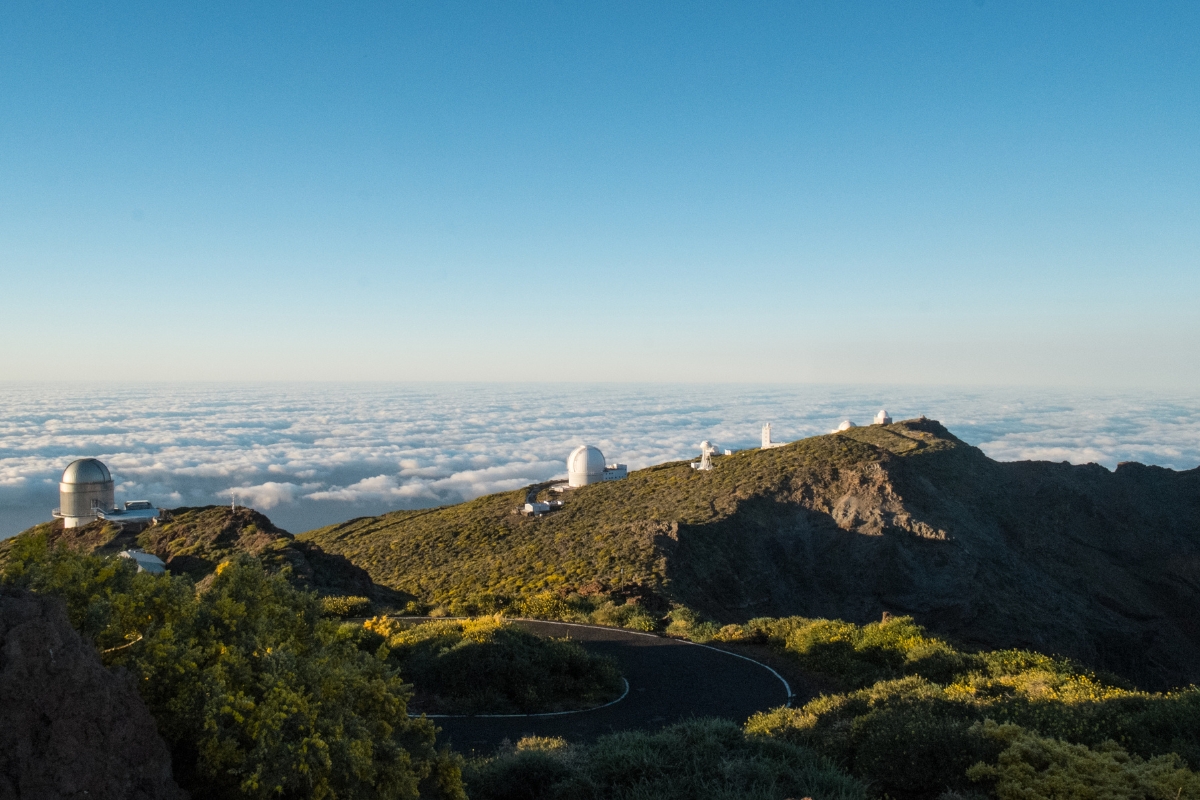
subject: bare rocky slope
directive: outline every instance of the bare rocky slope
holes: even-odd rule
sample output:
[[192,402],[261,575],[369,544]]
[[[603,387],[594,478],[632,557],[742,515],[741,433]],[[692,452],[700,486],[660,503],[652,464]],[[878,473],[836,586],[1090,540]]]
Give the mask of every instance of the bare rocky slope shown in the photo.
[[128,675],[105,670],[95,650],[70,626],[62,601],[17,590],[0,589],[0,800],[23,798],[91,798],[98,800],[166,800],[184,797],[172,779],[170,756],[152,718]]
[[1066,655],[1156,689],[1200,680],[1200,468],[1182,472],[1124,463],[1113,472],[1096,465],[993,461],[931,420],[921,419],[808,439],[783,447],[718,458],[709,474],[677,462],[635,472],[625,481],[590,486],[568,493],[564,510],[534,520],[512,514],[525,491],[490,496],[456,506],[353,520],[301,536],[366,568],[376,582],[439,604],[482,597],[517,597],[541,591],[623,590],[650,606],[681,603],[731,623],[757,616],[799,615],[869,622],[886,612],[912,615],[919,623],[966,644],[990,648],[1018,647]]

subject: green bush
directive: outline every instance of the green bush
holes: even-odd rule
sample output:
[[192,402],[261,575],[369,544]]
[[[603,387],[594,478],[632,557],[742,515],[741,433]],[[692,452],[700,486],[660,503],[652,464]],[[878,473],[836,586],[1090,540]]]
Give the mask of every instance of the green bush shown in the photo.
[[388,658],[416,688],[423,710],[433,713],[532,713],[590,707],[616,698],[624,686],[618,669],[611,659],[591,655],[575,641],[540,637],[497,617],[462,620],[439,620],[404,628],[393,620],[371,619],[363,628],[381,635],[391,653]]
[[518,748],[487,759],[468,761],[463,776],[472,800],[726,800],[779,800],[811,796],[823,800],[863,800],[865,787],[810,750],[788,742],[745,736],[734,723],[723,720],[701,719],[673,725],[654,733],[633,731],[604,736],[588,747]]
[[968,774],[973,780],[990,782],[998,800],[1026,800],[1030,798],[1061,798],[1065,800],[1099,798],[1106,800],[1200,800],[1200,776],[1184,767],[1177,755],[1167,755],[1145,760],[1130,754],[1114,742],[1106,742],[1094,748],[1036,735],[1014,725],[1001,725],[988,721],[973,727],[972,733],[1006,745],[994,766],[980,762],[969,769]]
[[32,538],[14,548],[0,581],[65,599],[71,624],[103,652],[104,664],[131,672],[170,749],[176,779],[193,793],[235,798],[368,798],[463,797],[457,758],[435,748],[435,730],[429,721],[406,717],[409,689],[386,660],[364,652],[331,621],[322,619],[317,596],[294,589],[284,577],[268,575],[258,563],[248,559],[223,562],[201,594],[187,578],[141,574],[129,560],[86,556],[47,547],[44,539]]
[[641,606],[634,603],[626,602],[619,605],[609,600],[595,610],[589,618],[594,624],[611,626],[646,632],[655,631],[658,627],[658,620]]
[[359,596],[327,596],[320,599],[321,610],[324,615],[335,617],[361,617],[370,613],[372,605],[368,598]]

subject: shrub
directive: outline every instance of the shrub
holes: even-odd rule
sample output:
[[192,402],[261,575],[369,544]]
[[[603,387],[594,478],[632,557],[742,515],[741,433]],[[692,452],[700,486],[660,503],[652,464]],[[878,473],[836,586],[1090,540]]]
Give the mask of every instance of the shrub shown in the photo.
[[1200,796],[1200,776],[1184,767],[1177,755],[1165,755],[1146,760],[1130,754],[1114,742],[1104,742],[1095,749],[1037,735],[1014,725],[999,725],[989,720],[973,727],[972,733],[1006,745],[995,766],[982,763],[972,766],[967,773],[973,780],[992,782],[998,800],[1025,800],[1029,798],[1102,798],[1114,800],[1197,800]]
[[[103,651],[104,664],[129,670],[170,748],[177,781],[195,792],[233,798],[306,798],[463,797],[457,758],[435,749],[435,728],[426,720],[407,718],[408,688],[386,661],[362,651],[329,620],[322,619],[316,595],[295,590],[284,577],[268,575],[256,561],[239,559],[223,563],[203,594],[185,577],[141,575],[127,560],[84,556],[49,547],[36,537],[16,547],[2,577],[3,582],[64,598],[72,624]],[[134,646],[107,651],[132,635],[141,637]]]
[[617,697],[622,687],[620,673],[612,660],[591,655],[574,641],[542,638],[502,620],[499,616],[478,619],[433,621],[407,628],[393,622],[370,620],[363,628],[383,636],[391,652],[389,658],[417,688],[419,698],[429,711],[460,713],[531,713],[593,706]]
[[656,618],[638,604],[627,602],[619,605],[609,600],[599,607],[591,616],[591,621],[596,624],[620,627],[636,631],[653,632],[658,628],[658,622]]
[[691,800],[698,797],[707,800],[782,800],[789,797],[817,797],[823,800],[862,800],[865,787],[807,748],[787,742],[745,736],[734,723],[724,720],[702,719],[672,725],[655,733],[632,731],[602,737],[592,745],[549,749],[518,748],[487,759],[469,761],[463,775],[473,800],[524,798],[531,800]]
[[368,598],[359,596],[327,596],[321,598],[320,605],[322,613],[327,616],[338,617],[362,617],[371,611],[371,602]]
[[[882,681],[855,691],[817,698],[798,709],[779,709],[753,717],[746,725],[750,734],[780,738],[809,746],[846,765],[856,775],[870,781],[879,792],[895,798],[932,796],[943,790],[970,792],[965,770],[975,762],[994,763],[1002,748],[995,739],[981,736],[975,724],[990,719],[1081,746],[1102,749],[1110,739],[1138,758],[1151,760],[1167,754],[1182,765],[1200,763],[1200,688],[1168,694],[1151,694],[1118,687],[1066,660],[1017,651],[971,654],[958,653],[942,643],[929,648],[920,630],[875,646],[844,623],[817,625],[795,619],[784,621],[757,620],[746,626],[746,635],[780,642],[798,659],[825,658],[824,664],[842,663],[860,679],[872,663],[880,668],[927,670],[931,651],[941,663],[931,673],[951,679],[942,684],[918,675]],[[842,642],[846,647],[830,659],[828,642]]]
[[[719,630],[714,623],[704,620],[695,612],[688,608],[680,606],[671,610],[668,615],[669,622],[666,629],[668,635],[681,637],[695,642],[704,643],[719,637]],[[731,633],[734,628],[740,631],[740,626],[727,626],[722,630]]]

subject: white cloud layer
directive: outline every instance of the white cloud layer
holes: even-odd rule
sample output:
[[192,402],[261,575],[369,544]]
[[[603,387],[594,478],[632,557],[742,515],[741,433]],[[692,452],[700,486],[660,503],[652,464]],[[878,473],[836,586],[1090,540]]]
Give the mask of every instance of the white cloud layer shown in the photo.
[[778,441],[830,431],[844,417],[864,424],[883,406],[897,419],[925,414],[946,423],[954,433],[1000,460],[1031,459],[1100,463],[1110,468],[1127,459],[1187,470],[1200,464],[1200,403],[1196,397],[1155,394],[1093,394],[1056,390],[848,387],[568,385],[333,385],[93,387],[0,384],[0,537],[47,518],[57,502],[57,480],[72,459],[91,455],[107,462],[116,477],[118,499],[146,499],[168,506],[237,502],[265,510],[282,527],[298,531],[360,515],[455,502],[565,474],[565,455],[577,444],[587,442],[634,469],[695,454],[702,438],[733,448],[757,446],[761,423],[771,421]]

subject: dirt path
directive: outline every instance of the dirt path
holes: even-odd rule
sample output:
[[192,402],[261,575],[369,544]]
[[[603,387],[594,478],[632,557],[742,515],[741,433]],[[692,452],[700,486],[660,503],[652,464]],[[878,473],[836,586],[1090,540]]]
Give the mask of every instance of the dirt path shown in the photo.
[[504,738],[513,741],[528,735],[561,736],[573,741],[588,740],[607,733],[629,729],[652,729],[693,716],[723,717],[741,722],[755,712],[787,704],[790,693],[787,683],[768,667],[732,653],[687,642],[625,630],[556,622],[518,621],[521,626],[539,635],[572,638],[593,653],[613,656],[629,684],[629,694],[620,702],[605,708],[559,716],[490,718],[484,717],[436,718],[435,723],[444,730],[439,737],[461,752],[491,752]]

